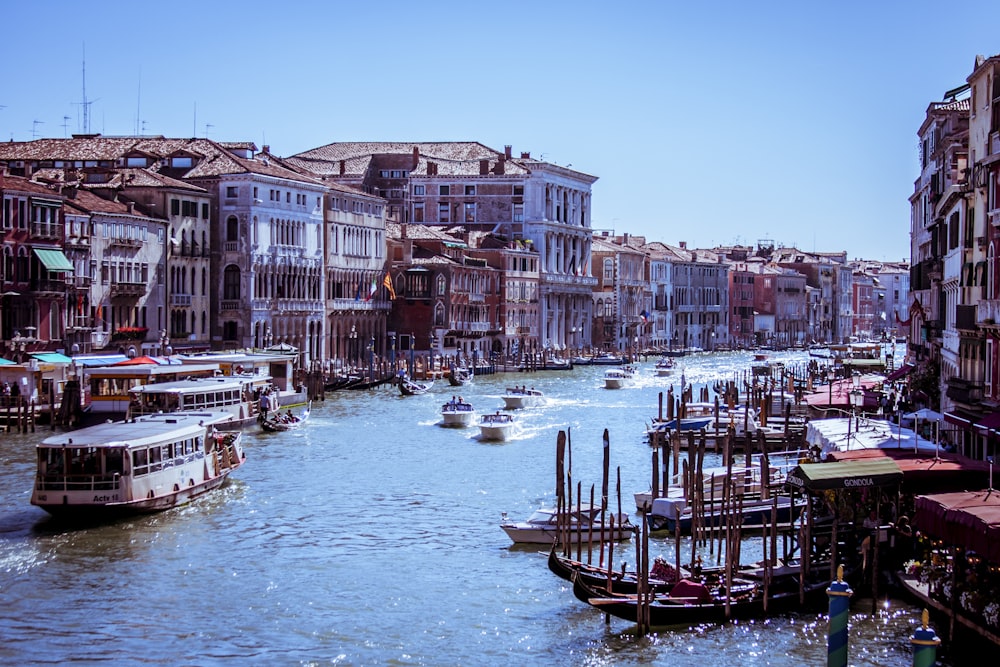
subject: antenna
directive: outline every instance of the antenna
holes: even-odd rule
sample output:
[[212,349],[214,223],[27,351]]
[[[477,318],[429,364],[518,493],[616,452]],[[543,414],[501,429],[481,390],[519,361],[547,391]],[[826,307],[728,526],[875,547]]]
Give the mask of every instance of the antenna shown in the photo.
[[63,115],[63,122],[62,126],[64,131],[64,137],[65,139],[68,135],[68,121],[69,121],[71,117],[67,115]]
[[209,130],[209,129],[214,127],[214,125],[209,123],[206,123],[205,128],[205,138],[208,138]]
[[139,76],[137,90],[137,96],[136,119],[136,135],[138,136],[140,132],[140,119],[141,97],[141,66],[139,72]]
[[41,124],[44,124],[44,121],[34,120],[33,121],[32,138],[33,140],[37,138],[37,126]]
[[89,109],[90,104],[87,100],[86,89],[86,69],[85,46],[85,42],[83,48],[82,71],[82,96],[83,118],[83,134],[90,134]]
[[192,137],[197,137],[196,125],[197,127],[197,102],[195,102],[194,105],[193,118],[193,122]]

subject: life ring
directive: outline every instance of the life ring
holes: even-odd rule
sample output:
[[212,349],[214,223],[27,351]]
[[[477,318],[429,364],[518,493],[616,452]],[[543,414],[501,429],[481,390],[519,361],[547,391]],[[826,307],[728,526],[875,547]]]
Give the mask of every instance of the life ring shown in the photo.
[[234,370],[236,374],[243,374],[244,370],[242,365],[237,365]]

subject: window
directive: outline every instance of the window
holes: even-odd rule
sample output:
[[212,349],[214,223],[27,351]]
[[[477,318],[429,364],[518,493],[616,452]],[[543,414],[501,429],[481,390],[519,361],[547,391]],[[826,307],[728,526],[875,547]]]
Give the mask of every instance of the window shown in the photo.
[[476,203],[465,203],[465,222],[470,223],[474,223],[476,220]]
[[170,199],[170,209],[171,215],[176,216],[180,215],[180,201],[176,199]]
[[189,168],[193,166],[193,162],[191,157],[172,157],[171,160],[171,166],[174,168]]
[[240,297],[240,271],[238,267],[234,265],[228,265],[224,271],[224,279],[223,300],[238,300]]
[[444,202],[439,203],[438,210],[438,222],[450,222],[450,208],[448,203]]
[[236,198],[238,195],[238,186],[227,186],[226,191],[226,198]]
[[524,194],[524,186],[522,185],[517,185],[513,186],[513,195],[516,196],[523,196]]
[[413,194],[417,196],[423,196],[425,193],[425,185],[413,185]]
[[424,203],[415,203],[413,209],[413,221],[417,223],[424,223]]
[[513,207],[513,222],[524,222],[524,208],[523,204],[515,204]]
[[439,195],[442,196],[449,196],[450,194],[450,186],[448,185],[440,185],[439,188]]
[[209,207],[208,203],[201,203],[201,218],[207,220],[209,217]]
[[466,185],[465,188],[465,196],[475,196],[476,194],[476,186],[474,185]]

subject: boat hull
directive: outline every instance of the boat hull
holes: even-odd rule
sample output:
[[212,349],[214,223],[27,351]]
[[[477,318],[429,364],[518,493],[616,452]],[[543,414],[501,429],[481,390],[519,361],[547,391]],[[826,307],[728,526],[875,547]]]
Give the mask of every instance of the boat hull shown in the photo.
[[506,425],[488,426],[480,425],[480,429],[481,439],[493,441],[504,441],[508,440],[511,434],[513,426],[512,424],[504,424]]
[[471,426],[474,420],[475,412],[442,412],[442,426],[456,428],[463,428]]
[[[510,539],[516,544],[538,544],[551,545],[556,542],[559,534],[557,526],[534,526],[521,523],[508,523],[501,526]],[[579,542],[585,544],[601,542],[601,530],[599,526],[595,526],[592,532],[588,526],[581,530],[570,527],[568,541],[571,545]],[[634,527],[630,524],[615,526],[613,534],[609,527],[604,529],[604,541],[622,541],[631,539]]]

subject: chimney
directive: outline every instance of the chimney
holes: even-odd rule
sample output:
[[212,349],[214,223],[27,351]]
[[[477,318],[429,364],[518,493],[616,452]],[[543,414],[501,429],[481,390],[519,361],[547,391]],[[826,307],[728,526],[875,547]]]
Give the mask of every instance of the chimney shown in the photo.
[[494,170],[494,173],[498,175],[503,175],[505,172],[505,157],[501,156],[498,160]]
[[339,173],[341,176],[345,175],[346,171],[346,161],[342,159],[339,162]]
[[412,149],[412,163],[411,170],[416,168],[419,163],[420,154],[419,149],[416,145]]
[[530,152],[521,151],[521,159],[530,159]]
[[686,249],[687,247],[687,242],[685,241],[680,241],[679,243],[679,247],[682,249]]
[[437,164],[433,162],[428,161],[427,164],[426,171],[428,176],[433,176],[437,175]]
[[511,159],[512,155],[512,146],[510,145],[505,145],[504,150],[504,155],[505,159]]
[[481,159],[479,167],[479,175],[488,175],[489,171],[489,159]]
[[406,239],[407,237],[407,224],[405,223],[401,223],[400,228],[400,238],[402,239]]
[[134,214],[135,206],[134,202],[130,201],[129,200],[126,204],[127,212],[130,214]]
[[269,154],[269,145],[263,145],[262,148],[261,152],[265,154]]

